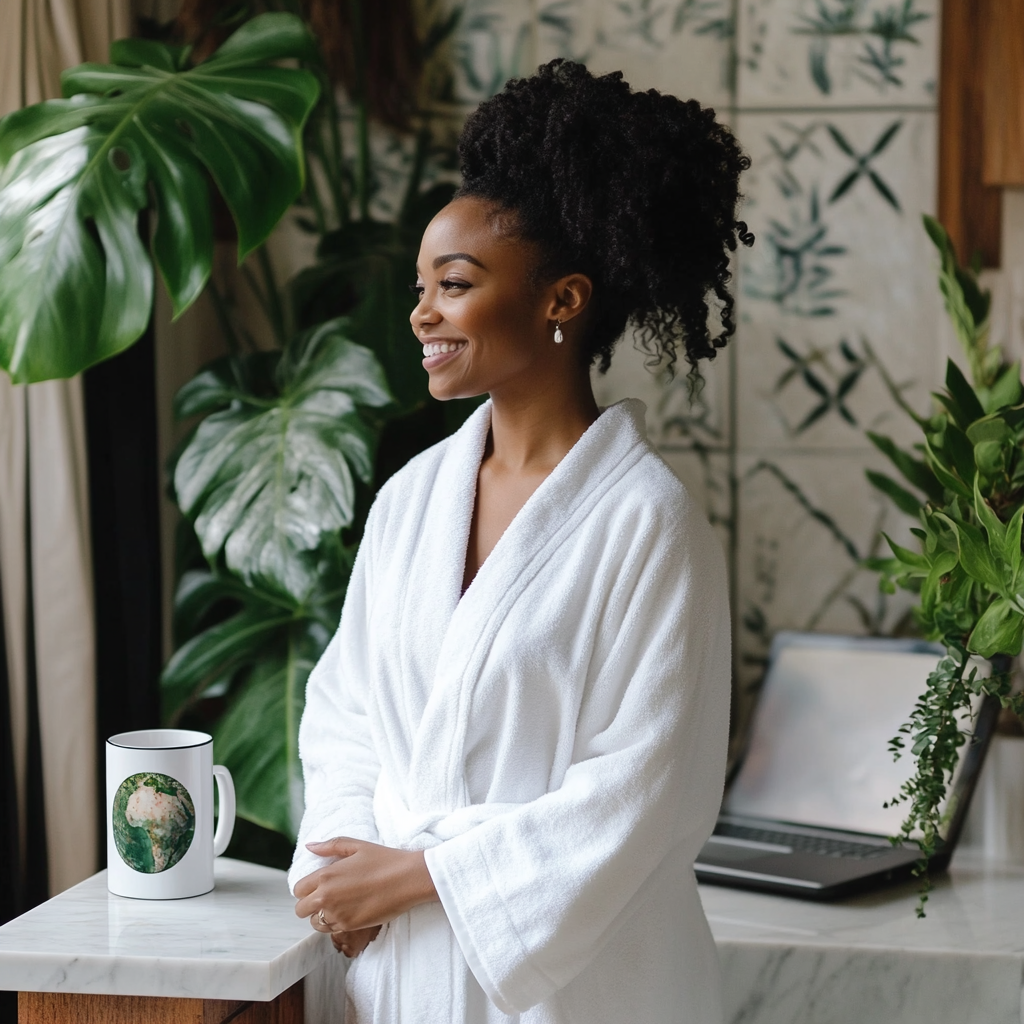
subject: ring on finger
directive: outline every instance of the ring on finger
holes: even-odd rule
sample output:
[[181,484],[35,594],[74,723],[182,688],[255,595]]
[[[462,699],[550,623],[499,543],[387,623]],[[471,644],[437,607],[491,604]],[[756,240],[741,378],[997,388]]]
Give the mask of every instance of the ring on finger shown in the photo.
[[326,920],[322,907],[317,914],[317,921],[322,927],[329,928],[328,922]]

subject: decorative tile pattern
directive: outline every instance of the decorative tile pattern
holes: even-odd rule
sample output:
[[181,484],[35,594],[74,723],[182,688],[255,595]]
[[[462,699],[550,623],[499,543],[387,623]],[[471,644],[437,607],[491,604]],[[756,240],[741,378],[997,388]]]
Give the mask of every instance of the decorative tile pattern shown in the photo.
[[583,61],[596,73],[622,71],[626,80],[636,89],[653,88],[686,98],[696,97],[703,104],[724,110],[733,102],[733,53],[734,21],[732,0],[538,0],[539,59],[543,61],[559,55]]
[[744,214],[758,240],[744,255],[740,274],[739,393],[739,445],[744,448],[809,447],[865,447],[865,429],[892,431],[909,442],[915,433],[911,419],[899,413],[898,401],[925,410],[935,378],[931,349],[921,340],[934,337],[943,316],[930,244],[921,226],[920,213],[930,212],[935,188],[935,113],[836,111],[820,115],[743,113],[738,120],[740,137],[754,163],[744,182],[747,198]]
[[910,541],[909,522],[872,488],[863,474],[866,468],[886,470],[881,454],[868,451],[813,453],[774,451],[759,455],[741,454],[737,463],[739,496],[737,641],[741,683],[748,687],[757,684],[772,635],[781,628],[843,633],[889,633],[902,624],[908,604],[905,594],[889,597],[879,592],[876,576],[860,567],[864,558],[886,553],[882,530],[905,544]]
[[834,106],[932,106],[935,101],[937,69],[938,0],[740,0],[738,55],[738,105],[742,108],[788,108]]
[[648,435],[658,444],[673,450],[728,450],[732,442],[732,427],[730,415],[730,390],[734,377],[731,367],[733,353],[727,350],[712,362],[702,365],[702,380],[695,386],[687,377],[685,363],[673,378],[649,366],[650,358],[634,346],[631,336],[627,335],[616,347],[611,367],[607,374],[592,373],[592,379],[596,398],[601,406],[611,404],[625,396],[640,398],[647,406]]
[[469,109],[501,90],[507,79],[531,74],[536,66],[536,26],[534,4],[529,0],[463,0],[459,25],[452,49],[455,97]]

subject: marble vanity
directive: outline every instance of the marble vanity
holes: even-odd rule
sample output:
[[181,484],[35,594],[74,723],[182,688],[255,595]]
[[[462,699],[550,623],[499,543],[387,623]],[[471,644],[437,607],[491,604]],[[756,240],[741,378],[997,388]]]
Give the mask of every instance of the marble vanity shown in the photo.
[[[163,1024],[341,1024],[343,962],[328,940],[295,916],[282,872],[220,858],[215,892],[195,899],[152,903],[109,895],[102,872],[0,929],[0,989],[19,989],[22,1024],[156,1022]],[[722,957],[727,1024],[1024,1024],[1021,981],[1024,976],[1024,867],[1003,867],[959,856],[948,875],[940,877],[924,920],[914,917],[915,887],[909,884],[833,904],[820,904],[709,886],[700,891]]]
[[343,971],[329,937],[313,931],[307,921],[296,918],[283,872],[221,857],[215,862],[216,886],[213,892],[196,898],[170,901],[133,900],[108,894],[103,871],[0,928],[0,989],[18,990],[20,1024],[83,1022],[110,1024],[151,1022],[210,1024],[318,1024],[336,1019],[328,1009],[343,1004]]
[[703,885],[700,894],[721,954],[725,989],[726,1022],[734,1024],[1024,1024],[1024,868],[996,865],[959,854],[947,875],[939,876],[922,921],[915,917],[916,884],[907,884],[832,904],[821,904]]

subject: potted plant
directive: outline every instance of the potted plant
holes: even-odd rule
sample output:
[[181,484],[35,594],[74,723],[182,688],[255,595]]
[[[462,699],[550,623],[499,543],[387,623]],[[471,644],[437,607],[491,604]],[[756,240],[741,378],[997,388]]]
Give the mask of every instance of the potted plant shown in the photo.
[[[936,394],[932,416],[919,416],[908,409],[923,434],[913,453],[899,448],[887,437],[869,432],[870,440],[890,459],[903,481],[869,471],[867,478],[918,523],[912,530],[920,550],[910,550],[887,538],[893,556],[869,562],[881,575],[880,585],[890,593],[899,587],[917,594],[916,618],[925,636],[942,643],[946,650],[906,723],[890,744],[896,758],[907,753],[915,759],[914,773],[893,801],[907,806],[900,839],[909,840],[916,832],[923,858],[917,869],[924,881],[917,913],[922,916],[928,890],[927,859],[935,850],[942,823],[942,807],[975,695],[991,693],[1016,712],[1024,711],[1024,697],[1011,693],[1010,660],[1020,653],[1024,634],[1024,565],[1021,542],[1024,507],[1024,392],[1019,364],[1006,365],[998,348],[988,346],[989,293],[978,285],[978,268],[960,266],[948,236],[938,221],[926,216],[924,226],[941,255],[940,289],[972,374],[970,383],[953,361],[948,361],[944,390]],[[992,675],[982,677],[970,661],[975,654],[992,661]]]
[[[239,816],[294,840],[303,797],[296,736],[307,676],[337,624],[361,525],[375,486],[410,454],[445,435],[470,409],[433,405],[408,336],[409,284],[422,228],[454,192],[451,184],[424,185],[424,171],[439,154],[429,118],[402,107],[416,141],[402,200],[390,221],[371,216],[374,171],[369,126],[375,92],[362,61],[349,68],[349,111],[356,128],[352,157],[343,153],[339,111],[323,54],[301,18],[273,11],[246,20],[203,61],[193,62],[194,49],[147,40],[121,40],[111,47],[111,65],[74,67],[63,75],[65,98],[20,110],[0,123],[0,365],[20,382],[72,375],[134,343],[151,317],[155,262],[179,316],[211,283],[213,235],[212,193],[221,196],[236,226],[240,263],[253,253],[256,273],[244,269],[278,343],[273,351],[237,351],[200,372],[176,397],[176,414],[196,422],[172,466],[173,490],[184,515],[180,580],[174,607],[175,650],[162,675],[165,720],[209,727],[237,783]],[[261,246],[281,217],[298,199],[306,228],[318,237],[318,260],[282,289]],[[430,27],[417,58],[430,58],[456,25],[447,15]],[[155,217],[150,255],[138,228],[141,210]],[[361,5],[354,3],[349,31],[369,31]],[[222,303],[224,330],[234,330]]]

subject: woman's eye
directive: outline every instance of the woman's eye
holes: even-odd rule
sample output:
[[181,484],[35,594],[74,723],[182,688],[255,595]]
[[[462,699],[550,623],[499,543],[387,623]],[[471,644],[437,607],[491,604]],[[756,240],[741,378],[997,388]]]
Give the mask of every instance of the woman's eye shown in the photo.
[[[466,282],[446,279],[438,282],[438,286],[442,292],[446,293],[454,289],[465,289],[471,286]],[[418,299],[422,299],[425,291],[425,285],[418,283],[408,285],[411,293]]]

